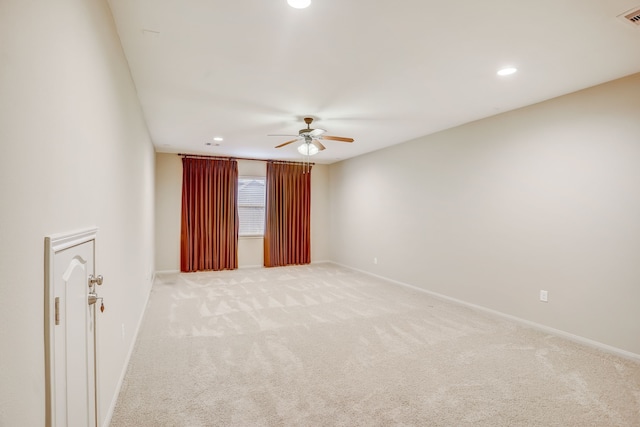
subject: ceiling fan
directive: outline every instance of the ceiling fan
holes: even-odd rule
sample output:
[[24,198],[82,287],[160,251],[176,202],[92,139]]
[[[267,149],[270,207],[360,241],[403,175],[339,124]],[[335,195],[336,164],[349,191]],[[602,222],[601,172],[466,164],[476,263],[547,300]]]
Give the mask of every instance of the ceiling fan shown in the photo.
[[[319,140],[328,140],[352,143],[355,139],[351,138],[325,135],[326,130],[322,129],[314,129],[310,128],[313,118],[305,116],[304,121],[307,125],[307,129],[300,129],[296,138],[276,146],[275,148],[280,148],[297,141],[302,141],[302,144],[298,147],[298,151],[302,154],[307,155],[312,155],[327,148]],[[267,135],[270,136],[295,136],[297,135],[281,135],[278,134],[274,135]]]

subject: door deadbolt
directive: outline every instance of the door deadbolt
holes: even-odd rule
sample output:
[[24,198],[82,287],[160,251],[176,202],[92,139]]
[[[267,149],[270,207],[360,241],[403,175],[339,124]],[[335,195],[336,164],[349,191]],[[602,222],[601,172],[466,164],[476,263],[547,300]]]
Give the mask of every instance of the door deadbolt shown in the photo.
[[101,301],[100,310],[102,312],[104,312],[104,307],[103,298],[98,296],[95,292],[89,292],[88,295],[88,305],[92,305],[96,303],[98,299],[99,300]]

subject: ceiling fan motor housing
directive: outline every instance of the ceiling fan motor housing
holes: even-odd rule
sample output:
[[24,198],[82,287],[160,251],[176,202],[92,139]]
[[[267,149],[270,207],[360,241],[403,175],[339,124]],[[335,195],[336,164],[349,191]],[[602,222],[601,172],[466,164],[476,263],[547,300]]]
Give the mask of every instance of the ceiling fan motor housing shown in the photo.
[[[324,150],[325,148],[319,140],[323,139],[346,142],[353,142],[353,138],[338,137],[325,135],[326,130],[318,128],[318,129],[309,128],[314,118],[309,117],[305,117],[304,121],[307,125],[307,129],[300,129],[296,138],[276,146],[275,148],[280,148],[302,139],[303,143],[302,147],[313,145],[317,150]],[[280,135],[283,136],[290,136],[288,135]]]
[[307,124],[307,128],[305,129],[300,129],[299,131],[299,135],[303,135],[304,134],[309,133],[315,129],[310,129],[310,124],[312,123],[313,119],[314,118],[309,117],[305,117],[304,120],[305,124]]

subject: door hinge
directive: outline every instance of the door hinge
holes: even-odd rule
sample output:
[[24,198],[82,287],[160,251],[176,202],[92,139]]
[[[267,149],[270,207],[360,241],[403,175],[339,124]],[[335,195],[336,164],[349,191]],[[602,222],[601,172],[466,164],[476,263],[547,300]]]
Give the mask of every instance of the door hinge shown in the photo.
[[54,314],[55,320],[55,325],[59,325],[60,323],[60,318],[59,307],[60,299],[61,298],[57,297],[55,299],[55,316]]

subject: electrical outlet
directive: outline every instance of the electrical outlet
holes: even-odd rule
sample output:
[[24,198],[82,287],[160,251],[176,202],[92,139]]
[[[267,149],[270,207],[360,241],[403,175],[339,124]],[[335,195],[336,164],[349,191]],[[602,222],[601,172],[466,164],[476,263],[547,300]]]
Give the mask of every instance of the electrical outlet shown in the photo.
[[374,257],[373,259],[373,263],[377,265],[378,261],[377,257]]
[[544,290],[540,290],[540,296],[539,294],[540,301],[544,302],[548,302],[548,291]]
[[121,330],[122,340],[124,343],[125,339],[125,325],[123,322],[121,325]]

